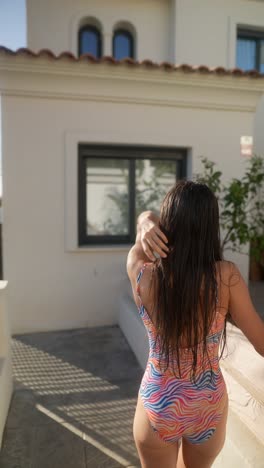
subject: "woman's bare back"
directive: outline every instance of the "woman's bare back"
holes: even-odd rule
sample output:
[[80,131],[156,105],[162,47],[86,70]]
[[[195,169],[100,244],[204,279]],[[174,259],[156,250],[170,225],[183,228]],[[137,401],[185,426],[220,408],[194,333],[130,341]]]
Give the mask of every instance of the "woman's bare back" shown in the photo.
[[[225,316],[229,312],[236,326],[239,327],[255,348],[258,353],[264,356],[264,323],[256,311],[253,304],[246,284],[238,268],[233,262],[225,261],[218,261],[216,264],[218,292],[218,300],[217,311]],[[142,279],[140,288],[142,301],[150,316],[154,324],[156,323],[155,316],[157,312],[155,306],[155,277],[156,273],[154,267],[154,263],[148,263],[146,267],[145,273]]]

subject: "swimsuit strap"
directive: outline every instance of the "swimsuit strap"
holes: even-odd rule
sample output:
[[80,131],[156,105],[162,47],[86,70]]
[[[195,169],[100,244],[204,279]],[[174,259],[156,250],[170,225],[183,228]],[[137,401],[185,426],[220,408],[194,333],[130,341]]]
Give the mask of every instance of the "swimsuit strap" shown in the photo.
[[142,305],[143,305],[142,302],[140,295],[140,284],[139,284],[143,274],[146,268],[147,264],[148,263],[144,263],[137,277],[136,284],[137,282],[136,292],[141,304]]

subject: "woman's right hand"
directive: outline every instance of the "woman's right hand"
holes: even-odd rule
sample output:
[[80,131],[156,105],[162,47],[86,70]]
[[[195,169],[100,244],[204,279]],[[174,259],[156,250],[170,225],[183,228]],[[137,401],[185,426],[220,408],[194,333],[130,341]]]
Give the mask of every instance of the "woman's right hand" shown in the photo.
[[154,213],[150,212],[145,212],[139,217],[138,222],[140,225],[140,238],[144,252],[151,261],[155,261],[156,257],[155,258],[154,252],[163,258],[166,258],[170,248],[167,247],[168,240],[164,234],[160,229],[158,225],[159,219]]

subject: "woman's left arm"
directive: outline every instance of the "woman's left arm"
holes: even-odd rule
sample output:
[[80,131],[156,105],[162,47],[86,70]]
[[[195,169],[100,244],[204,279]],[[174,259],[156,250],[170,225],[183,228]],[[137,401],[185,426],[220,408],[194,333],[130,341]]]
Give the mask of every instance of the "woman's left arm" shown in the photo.
[[169,249],[166,244],[168,242],[166,237],[158,226],[159,218],[152,211],[145,211],[138,217],[137,224],[137,233],[135,245],[131,249],[128,254],[127,261],[127,272],[132,284],[134,283],[138,273],[143,264],[148,261],[155,261],[156,258],[153,253],[154,251],[162,257],[166,257]]

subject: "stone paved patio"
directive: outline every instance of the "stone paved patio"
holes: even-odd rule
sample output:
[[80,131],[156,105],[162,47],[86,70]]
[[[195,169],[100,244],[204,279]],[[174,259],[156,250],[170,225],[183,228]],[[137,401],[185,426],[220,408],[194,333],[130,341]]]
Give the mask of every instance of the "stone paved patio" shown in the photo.
[[58,332],[39,333],[15,336],[12,344],[15,387],[4,435],[2,450],[0,454],[0,468],[110,468],[139,466],[132,433],[132,423],[142,371],[119,328],[114,326]]
[[[0,461],[0,468],[99,468],[140,467],[132,435],[132,425],[139,385],[143,373],[118,326],[43,333],[14,336],[12,341],[15,387],[4,435]],[[258,311],[264,319],[264,283],[252,283],[250,287],[253,300]]]

